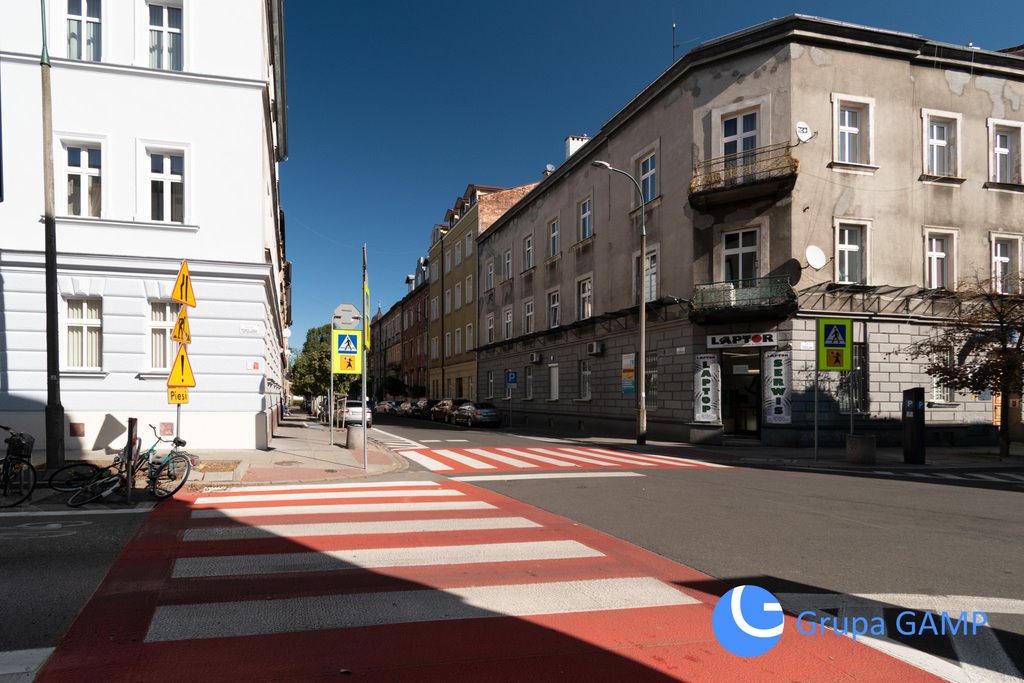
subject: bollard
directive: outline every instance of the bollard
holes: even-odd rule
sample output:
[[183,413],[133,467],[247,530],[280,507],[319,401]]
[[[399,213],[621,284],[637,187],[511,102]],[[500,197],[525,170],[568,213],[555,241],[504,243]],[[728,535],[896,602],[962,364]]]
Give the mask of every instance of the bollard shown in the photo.
[[346,430],[346,438],[345,447],[350,450],[355,449],[361,449],[363,442],[363,429],[362,425],[351,423]]
[[846,442],[846,456],[847,462],[854,464],[874,464],[876,461],[876,438],[874,435],[852,434],[848,434]]

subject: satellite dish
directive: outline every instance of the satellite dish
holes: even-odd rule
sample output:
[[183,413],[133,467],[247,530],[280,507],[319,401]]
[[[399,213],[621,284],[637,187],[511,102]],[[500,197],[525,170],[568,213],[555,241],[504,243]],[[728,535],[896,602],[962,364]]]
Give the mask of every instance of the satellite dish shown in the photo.
[[814,137],[815,133],[813,132],[808,124],[802,121],[798,121],[795,126],[796,134],[800,142],[807,142]]
[[554,165],[550,163],[546,165],[546,170],[548,173],[552,173],[557,169]]
[[819,270],[825,266],[827,262],[827,258],[822,249],[815,245],[810,245],[806,248],[805,257],[808,265],[816,270]]

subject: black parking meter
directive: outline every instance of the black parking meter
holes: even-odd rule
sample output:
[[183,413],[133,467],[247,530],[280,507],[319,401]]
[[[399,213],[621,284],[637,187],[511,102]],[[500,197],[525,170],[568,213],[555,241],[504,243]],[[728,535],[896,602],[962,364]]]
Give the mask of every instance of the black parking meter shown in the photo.
[[909,464],[925,464],[925,411],[924,388],[918,387],[903,391],[902,411],[903,445],[904,463]]

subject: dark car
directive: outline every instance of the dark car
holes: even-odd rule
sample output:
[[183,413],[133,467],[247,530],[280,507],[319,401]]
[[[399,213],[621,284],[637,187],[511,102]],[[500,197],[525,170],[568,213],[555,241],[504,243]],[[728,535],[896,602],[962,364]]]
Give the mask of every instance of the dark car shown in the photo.
[[430,411],[430,419],[433,421],[441,421],[447,423],[451,423],[455,410],[462,405],[470,401],[467,399],[462,398],[456,399],[446,398],[439,401]]
[[418,418],[425,419],[430,418],[430,411],[438,402],[437,400],[422,398],[412,405],[410,416]]
[[467,402],[460,405],[454,413],[452,420],[454,424],[464,424],[469,427],[481,425],[490,425],[497,426],[501,424],[501,416],[497,408],[493,403],[485,402]]

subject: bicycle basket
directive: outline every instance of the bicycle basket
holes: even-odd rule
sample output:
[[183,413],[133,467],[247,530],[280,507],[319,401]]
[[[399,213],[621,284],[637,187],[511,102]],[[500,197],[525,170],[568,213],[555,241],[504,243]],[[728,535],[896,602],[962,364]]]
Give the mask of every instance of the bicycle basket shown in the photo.
[[25,434],[19,435],[12,435],[9,440],[8,445],[8,452],[11,456],[23,458],[29,458],[33,450],[35,440],[33,436]]

